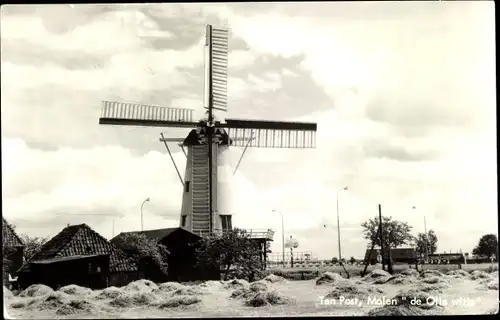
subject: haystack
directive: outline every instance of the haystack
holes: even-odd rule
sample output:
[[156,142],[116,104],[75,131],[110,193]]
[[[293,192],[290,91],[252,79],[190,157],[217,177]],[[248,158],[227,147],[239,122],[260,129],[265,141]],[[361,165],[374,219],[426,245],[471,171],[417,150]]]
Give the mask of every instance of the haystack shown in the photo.
[[63,292],[55,291],[44,297],[38,297],[34,299],[30,306],[31,309],[42,310],[50,310],[59,308],[70,300],[70,296]]
[[106,288],[99,293],[95,298],[96,299],[113,299],[117,297],[122,293],[122,289],[112,286],[107,288]]
[[430,277],[426,277],[420,280],[423,282],[429,284],[446,283],[448,282],[447,279],[438,277],[439,276],[428,276]]
[[367,315],[375,317],[392,316],[416,316],[429,314],[425,310],[411,306],[401,305],[403,306],[386,306],[373,309],[369,311]]
[[210,280],[204,282],[199,285],[201,287],[211,288],[212,287],[221,287],[224,283],[222,281],[218,281]]
[[491,281],[487,283],[487,288],[490,290],[499,290],[499,283],[498,279]]
[[144,306],[153,305],[158,302],[158,297],[154,294],[150,292],[122,292],[121,294],[109,302],[110,305],[114,307],[119,307],[123,308],[128,307]]
[[131,282],[124,287],[125,292],[126,291],[141,292],[151,292],[154,290],[158,289],[158,286],[153,282],[149,280],[146,280],[142,279],[135,281]]
[[68,285],[61,288],[57,291],[63,292],[70,295],[87,295],[91,293],[92,291],[91,289],[72,284],[73,285]]
[[230,298],[245,299],[250,299],[254,297],[256,293],[269,291],[268,290],[268,286],[262,281],[257,281],[250,284],[249,287],[245,287],[239,288],[232,292]]
[[80,299],[76,300],[72,300],[60,307],[56,312],[57,315],[72,315],[85,313],[86,314],[92,314],[96,312],[96,306],[89,302],[89,301],[83,299]]
[[269,292],[265,291],[257,293],[245,300],[245,306],[254,307],[259,307],[269,305],[278,305],[289,304],[293,302],[293,300],[283,295],[276,291]]
[[387,283],[396,285],[407,284],[411,284],[417,281],[416,278],[416,277],[408,275],[402,274],[398,274],[394,276],[389,278],[386,282]]
[[340,275],[341,274],[330,272],[324,272],[316,281],[316,285],[329,284],[335,284],[347,280]]
[[271,274],[267,276],[262,280],[264,280],[271,283],[282,282],[287,282],[287,280],[280,276],[274,275],[275,274]]
[[420,276],[424,278],[429,277],[444,277],[444,274],[437,270],[425,270],[420,273]]
[[358,284],[349,281],[345,281],[337,284],[333,290],[329,292],[326,296],[328,298],[339,299],[341,296],[347,299],[356,298],[365,300],[369,295],[371,295],[378,293],[384,293],[384,290],[375,286],[367,284]]
[[245,280],[241,279],[232,279],[234,280],[224,281],[223,285],[225,289],[229,289],[248,288],[249,286],[249,282]]
[[471,272],[470,277],[473,280],[483,279],[487,279],[491,278],[491,275],[483,271],[479,270],[475,270]]
[[201,291],[191,287],[183,287],[176,290],[171,293],[172,296],[192,296],[201,295],[202,293]]
[[154,290],[155,292],[158,291],[164,292],[166,293],[175,291],[182,288],[185,288],[185,286],[179,283],[175,282],[165,282],[167,283],[162,283],[158,285],[158,289]]
[[[432,296],[428,293],[412,289],[407,292],[401,292],[391,299],[395,304],[385,306],[371,310],[368,314],[370,316],[392,316],[421,315],[440,314],[444,308],[436,303],[429,299]],[[418,304],[414,302],[419,300]]]
[[248,299],[254,296],[256,292],[257,291],[253,291],[248,288],[240,288],[235,290],[234,290],[231,295],[230,298],[241,299]]
[[258,281],[251,283],[249,287],[249,290],[256,292],[260,291],[264,291],[268,290],[268,285],[263,281]]
[[21,297],[39,297],[47,295],[53,293],[54,291],[53,289],[45,285],[41,284],[35,284],[30,286],[24,290],[18,295]]
[[388,282],[392,277],[392,275],[387,272],[383,270],[377,270],[374,270],[364,277],[362,279],[363,281],[368,282],[375,284],[382,284]]
[[462,269],[457,269],[459,270],[452,270],[446,273],[447,276],[452,276],[456,278],[461,278],[470,277],[470,274],[466,271]]
[[197,304],[202,301],[201,300],[201,299],[195,296],[180,296],[176,297],[170,298],[155,305],[157,307],[162,309],[169,308],[174,308],[184,306],[188,306],[192,305]]
[[399,274],[406,276],[412,276],[416,277],[420,274],[419,273],[417,270],[409,268],[409,269],[402,270]]

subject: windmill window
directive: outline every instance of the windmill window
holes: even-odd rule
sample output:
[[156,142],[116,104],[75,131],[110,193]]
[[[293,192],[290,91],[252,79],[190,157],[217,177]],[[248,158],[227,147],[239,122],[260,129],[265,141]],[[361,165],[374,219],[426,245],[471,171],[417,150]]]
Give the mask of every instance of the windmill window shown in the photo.
[[231,220],[232,216],[230,215],[220,215],[221,219],[221,222],[223,231],[232,230],[232,222]]
[[184,186],[185,192],[189,192],[190,181],[186,181]]
[[184,215],[182,216],[181,217],[181,227],[185,227],[186,221],[186,216]]

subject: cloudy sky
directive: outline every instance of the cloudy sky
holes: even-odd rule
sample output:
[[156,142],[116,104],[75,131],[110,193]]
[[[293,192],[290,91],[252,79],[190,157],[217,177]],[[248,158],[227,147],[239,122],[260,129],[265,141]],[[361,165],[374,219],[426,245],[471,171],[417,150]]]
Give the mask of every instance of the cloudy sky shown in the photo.
[[[438,251],[471,251],[483,233],[497,233],[497,203],[494,3],[485,2],[287,3],[124,5],[85,5],[1,6],[1,48],[2,214],[23,233],[40,236],[53,236],[69,223],[85,222],[106,237],[111,238],[113,219],[116,232],[140,229],[140,203],[149,196],[152,200],[144,205],[145,229],[178,226],[182,189],[165,148],[158,140],[160,133],[174,137],[187,135],[187,130],[106,126],[99,126],[100,100],[113,100],[193,109],[198,117],[202,115],[204,25],[209,23],[230,28],[228,117],[277,120],[305,120],[318,122],[317,148],[296,150],[249,149],[233,182],[234,225],[246,228],[272,228],[278,231],[272,250],[280,252],[281,218],[273,209],[283,212],[287,238],[291,235],[300,241],[299,251],[312,251],[314,256],[329,258],[337,254],[336,192],[346,184],[350,189],[339,194],[343,256],[362,257],[366,244],[359,224],[377,214],[377,204],[382,204],[383,215],[410,222],[416,232],[424,231],[423,218],[439,237]],[[185,166],[184,155],[176,147],[174,156],[179,166]],[[242,150],[234,147],[230,153],[235,165]]]

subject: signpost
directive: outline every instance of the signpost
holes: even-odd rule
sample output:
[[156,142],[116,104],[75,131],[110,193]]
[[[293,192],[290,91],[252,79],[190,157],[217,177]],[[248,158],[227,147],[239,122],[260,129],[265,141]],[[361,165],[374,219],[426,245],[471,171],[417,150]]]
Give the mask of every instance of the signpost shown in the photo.
[[292,235],[290,235],[290,238],[285,245],[286,248],[290,248],[291,260],[291,268],[293,268],[293,250],[294,248],[298,248],[299,244],[297,240],[292,238]]

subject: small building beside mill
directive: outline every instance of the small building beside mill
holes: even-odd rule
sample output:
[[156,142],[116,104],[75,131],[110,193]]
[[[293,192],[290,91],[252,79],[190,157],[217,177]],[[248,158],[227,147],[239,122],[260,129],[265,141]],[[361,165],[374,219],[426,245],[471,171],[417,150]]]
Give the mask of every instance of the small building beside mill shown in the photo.
[[[398,248],[391,248],[391,255],[393,263],[415,263],[417,258],[416,249],[412,247],[402,247]],[[377,257],[380,253],[380,247],[375,247],[373,251],[372,251],[370,256],[370,249],[366,249],[364,261],[368,260],[371,265],[377,263]],[[388,249],[384,248],[383,259],[386,264],[389,258]]]
[[144,264],[140,263],[139,268],[143,273],[145,278],[152,281],[157,282],[177,281],[178,282],[202,280],[220,280],[220,270],[210,270],[207,268],[198,267],[196,262],[196,246],[201,237],[183,228],[178,227],[176,228],[168,228],[142,231],[138,232],[127,232],[121,233],[109,241],[115,246],[126,252],[130,256],[136,255],[137,250],[126,241],[128,235],[135,233],[144,235],[148,238],[157,241],[165,246],[169,252],[167,259],[168,271],[166,274],[161,272],[153,266],[148,268]]
[[121,286],[142,277],[134,260],[129,258],[126,253],[117,248],[86,224],[67,226],[59,233],[42,246],[39,252],[23,265],[18,272],[18,287],[25,288],[32,284],[44,284],[56,289],[65,285],[74,284],[95,289],[103,288],[109,286]]
[[9,275],[14,278],[17,274],[17,271],[21,266],[23,262],[23,258],[24,244],[21,239],[16,233],[13,227],[2,217],[2,240],[3,262],[3,281],[4,285],[8,285],[9,279]]

